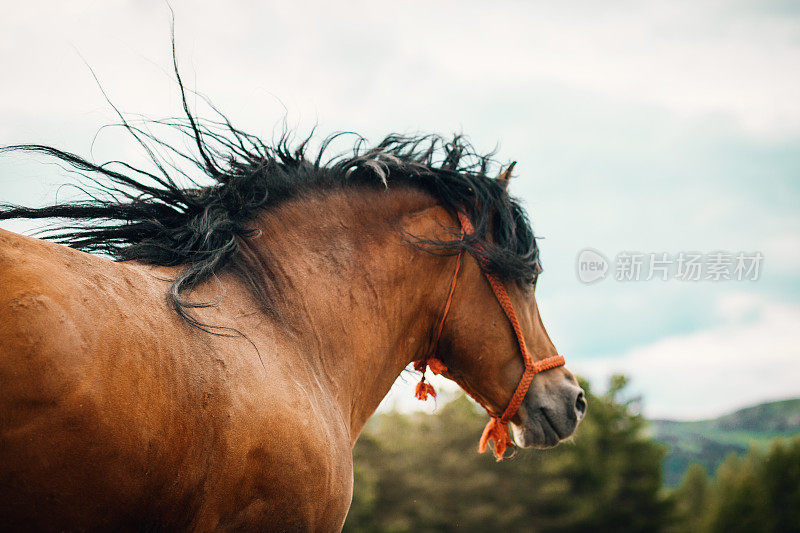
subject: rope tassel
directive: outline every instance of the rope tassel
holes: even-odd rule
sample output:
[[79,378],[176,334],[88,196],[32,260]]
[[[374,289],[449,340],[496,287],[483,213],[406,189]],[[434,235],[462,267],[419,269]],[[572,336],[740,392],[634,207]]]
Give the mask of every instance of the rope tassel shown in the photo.
[[431,384],[425,382],[425,375],[426,368],[430,368],[434,375],[439,375],[444,373],[447,371],[447,367],[438,359],[434,357],[430,357],[429,359],[414,362],[414,369],[422,373],[422,377],[415,390],[415,397],[420,400],[425,401],[430,394],[433,398],[436,398],[437,394],[434,388]]
[[508,424],[495,417],[491,417],[484,430],[480,439],[478,449],[479,453],[485,453],[489,439],[494,442],[494,452],[498,462],[502,460],[505,452],[508,447],[513,444],[509,432]]
[[423,376],[422,380],[417,384],[415,393],[415,397],[419,400],[426,401],[429,395],[436,399],[437,394],[434,388],[430,383],[426,383]]

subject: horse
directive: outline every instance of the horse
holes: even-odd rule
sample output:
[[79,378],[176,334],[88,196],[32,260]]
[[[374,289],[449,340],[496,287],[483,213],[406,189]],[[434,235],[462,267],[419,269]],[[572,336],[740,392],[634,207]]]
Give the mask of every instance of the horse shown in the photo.
[[[44,153],[84,174],[87,199],[39,208],[0,206],[0,219],[58,219],[41,240],[0,229],[0,522],[7,528],[31,530],[194,530],[339,531],[351,502],[353,483],[352,449],[363,427],[400,374],[413,362],[435,365],[486,408],[500,427],[509,422],[518,447],[552,447],[573,434],[586,409],[586,399],[572,374],[559,364],[536,374],[523,389],[519,382],[529,366],[519,352],[523,348],[538,362],[559,356],[544,327],[533,294],[540,270],[539,251],[526,213],[507,190],[511,172],[494,177],[492,157],[478,154],[464,138],[390,136],[370,148],[360,138],[351,152],[324,160],[327,141],[313,158],[305,142],[294,150],[285,137],[272,146],[224,121],[201,121],[186,110],[187,117],[170,123],[194,142],[191,150],[181,152],[134,125],[124,124],[153,158],[150,171],[120,161],[99,165],[74,154],[38,144],[3,149]],[[517,324],[510,323],[487,277],[502,285]],[[194,163],[208,179],[203,183],[169,162],[177,158]],[[522,391],[512,415],[500,419],[518,389]]]

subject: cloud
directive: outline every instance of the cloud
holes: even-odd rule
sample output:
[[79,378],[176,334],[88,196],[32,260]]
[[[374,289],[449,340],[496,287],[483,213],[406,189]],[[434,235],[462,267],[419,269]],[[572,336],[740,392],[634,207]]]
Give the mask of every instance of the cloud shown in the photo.
[[800,322],[800,308],[744,294],[733,294],[718,300],[719,313],[726,319],[722,325],[690,334],[671,336],[631,350],[620,356],[586,361],[574,366],[577,372],[588,377],[595,383],[602,383],[612,373],[623,373],[631,377],[633,388],[644,395],[644,412],[651,417],[694,419],[716,416],[753,403],[800,396],[800,338],[797,327]]
[[[339,121],[363,114],[385,116],[429,117],[432,108],[461,106],[480,107],[500,89],[511,86],[527,93],[546,86],[555,94],[575,90],[623,102],[639,102],[685,116],[728,117],[750,133],[769,134],[800,130],[800,75],[794,67],[800,59],[796,15],[773,16],[752,6],[709,2],[672,2],[669,7],[657,2],[552,4],[507,2],[487,8],[483,2],[384,4],[364,1],[350,3],[347,10],[322,2],[250,4],[219,11],[214,3],[173,1],[177,18],[178,46],[191,86],[195,80],[217,100],[240,102],[247,111],[253,104],[253,87],[264,87],[286,101],[290,107]],[[23,82],[8,84],[0,109],[8,114],[26,107],[55,112],[63,108],[66,95],[79,100],[93,85],[77,53],[83,54],[110,87],[128,103],[136,101],[161,102],[168,77],[168,11],[162,4],[109,2],[101,5],[86,0],[59,7],[36,1],[15,7],[15,18],[0,26],[0,48],[7,77]],[[147,68],[147,61],[158,63],[156,68]]]

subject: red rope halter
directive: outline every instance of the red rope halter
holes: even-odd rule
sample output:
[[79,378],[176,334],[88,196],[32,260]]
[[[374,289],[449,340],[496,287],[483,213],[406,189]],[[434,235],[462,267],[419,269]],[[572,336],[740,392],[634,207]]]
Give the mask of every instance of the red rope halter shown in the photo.
[[[491,287],[496,298],[508,319],[513,330],[524,362],[524,371],[513,395],[504,412],[499,416],[491,412],[479,398],[473,397],[488,412],[491,417],[484,430],[480,440],[478,450],[483,454],[489,440],[494,440],[494,450],[498,461],[502,460],[505,450],[513,443],[509,434],[508,424],[520,407],[536,373],[565,365],[564,356],[558,355],[535,361],[528,350],[510,298],[502,282],[493,274],[488,271],[482,261],[476,257],[478,264]],[[415,396],[421,400],[427,399],[428,394],[436,397],[436,392],[430,384],[426,383],[424,374],[426,366],[430,367],[434,374],[445,374],[448,368],[434,355],[450,307],[462,259],[463,249],[457,255],[456,266],[445,306],[433,340],[432,351],[428,357],[414,363],[414,368],[423,373],[422,379],[417,386]],[[459,211],[458,215],[463,236],[472,234],[475,230],[466,215]],[[476,248],[481,251],[479,243]]]

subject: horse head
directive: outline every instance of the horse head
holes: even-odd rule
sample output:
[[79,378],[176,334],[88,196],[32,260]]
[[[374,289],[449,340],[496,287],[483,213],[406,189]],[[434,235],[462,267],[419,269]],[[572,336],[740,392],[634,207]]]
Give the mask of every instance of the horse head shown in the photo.
[[[501,308],[477,261],[470,259],[465,260],[453,304],[442,333],[438,351],[439,357],[447,368],[447,375],[451,377],[493,415],[500,417],[509,405],[525,369],[518,342],[507,317]],[[521,447],[548,448],[571,436],[586,412],[587,404],[584,393],[569,370],[561,366],[537,373],[533,378],[518,409],[510,421],[516,443]],[[508,295],[512,303],[529,351],[535,361],[543,361],[558,354],[544,326],[535,297],[534,286],[515,282],[506,285]]]
[[[538,250],[533,239],[532,243],[535,271],[533,279],[512,279],[506,284],[492,271],[485,250],[491,243],[476,242],[470,249],[474,256],[464,262],[460,291],[456,289],[464,248],[458,251],[451,285],[434,339],[435,354],[414,364],[424,374],[416,395],[423,400],[432,388],[424,383],[425,366],[430,365],[434,373],[442,373],[456,382],[489,412],[492,418],[481,439],[479,449],[482,453],[489,439],[494,440],[495,452],[500,460],[510,442],[507,425],[511,424],[517,445],[524,447],[550,448],[572,435],[585,414],[587,406],[585,395],[572,373],[564,368],[564,358],[559,356],[543,324],[535,297],[535,282],[539,272]],[[468,216],[459,211],[462,241],[476,232]],[[495,182],[506,191],[513,163]],[[453,305],[454,295],[459,304]]]

